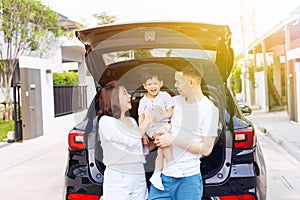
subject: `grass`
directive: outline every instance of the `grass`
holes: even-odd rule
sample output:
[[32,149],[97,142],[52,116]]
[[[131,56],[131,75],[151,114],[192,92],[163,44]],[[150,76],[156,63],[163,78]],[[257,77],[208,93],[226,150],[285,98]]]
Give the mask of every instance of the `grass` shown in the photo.
[[3,141],[3,139],[7,138],[7,132],[15,130],[14,129],[14,121],[10,120],[12,121],[8,121],[0,120],[0,141]]

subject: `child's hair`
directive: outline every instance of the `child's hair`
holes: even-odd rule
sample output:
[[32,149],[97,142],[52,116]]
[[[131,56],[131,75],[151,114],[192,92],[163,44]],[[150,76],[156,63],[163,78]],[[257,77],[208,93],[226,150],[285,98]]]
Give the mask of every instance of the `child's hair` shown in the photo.
[[143,74],[141,79],[143,84],[145,84],[147,80],[151,79],[155,77],[157,77],[159,81],[162,81],[162,77],[161,77],[160,73],[158,73],[154,71],[148,71]]

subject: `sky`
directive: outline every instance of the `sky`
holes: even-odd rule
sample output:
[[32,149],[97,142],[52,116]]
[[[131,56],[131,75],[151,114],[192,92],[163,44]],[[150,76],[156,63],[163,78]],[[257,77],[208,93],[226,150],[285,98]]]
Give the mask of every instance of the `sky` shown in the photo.
[[[119,23],[146,21],[193,21],[220,24],[228,24],[232,30],[233,36],[237,41],[237,43],[241,43],[241,30],[240,26],[241,22],[240,16],[251,15],[251,6],[255,6],[256,26],[256,32],[258,36],[261,35],[280,21],[286,18],[290,12],[300,5],[300,0],[294,0],[221,0],[153,0],[128,0],[124,1],[120,0],[41,0],[43,4],[48,6],[55,11],[67,17],[71,20],[82,23],[88,27],[96,27],[96,22],[92,15],[92,14],[105,12],[109,15],[113,15],[117,17]],[[250,25],[246,25],[246,33]]]

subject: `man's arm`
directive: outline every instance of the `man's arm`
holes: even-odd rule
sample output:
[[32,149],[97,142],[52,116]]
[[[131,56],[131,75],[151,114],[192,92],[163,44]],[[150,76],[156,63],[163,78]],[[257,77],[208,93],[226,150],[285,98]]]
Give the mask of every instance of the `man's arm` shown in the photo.
[[203,140],[200,142],[196,142],[184,140],[180,138],[176,138],[170,134],[168,133],[166,133],[156,138],[158,139],[154,140],[158,147],[165,147],[170,145],[171,144],[175,145],[179,147],[187,150],[191,152],[192,153],[201,154],[205,156],[207,156],[211,153],[214,146],[215,138],[217,137],[203,137]]

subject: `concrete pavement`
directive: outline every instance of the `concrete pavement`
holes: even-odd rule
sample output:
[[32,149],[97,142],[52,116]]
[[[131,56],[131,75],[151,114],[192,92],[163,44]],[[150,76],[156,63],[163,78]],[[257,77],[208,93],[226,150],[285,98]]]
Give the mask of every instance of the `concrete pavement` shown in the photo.
[[287,111],[267,112],[263,112],[259,110],[256,110],[249,116],[246,117],[251,120],[257,128],[258,128],[264,133],[273,139],[276,143],[280,145],[288,152],[300,162],[300,124],[289,120],[288,116]]
[[[0,143],[0,199],[19,200],[45,200],[43,199],[58,200],[63,199],[64,178],[64,174],[67,161],[67,132],[56,133],[50,136],[43,136],[20,143],[14,143],[10,144],[4,143]],[[286,111],[275,112],[267,113],[259,111],[254,111],[248,118],[253,121],[256,127],[262,130],[276,142],[281,145],[296,158],[300,161],[300,125],[294,122],[289,121]]]
[[0,199],[19,200],[42,200],[46,199],[53,200],[58,200],[63,199],[64,178],[64,174],[67,161],[67,133],[61,135],[56,134],[52,136],[42,136],[34,139],[26,140],[21,143],[18,142],[9,144],[5,143],[0,144]]
[[55,126],[47,127],[47,132],[50,133],[39,137],[21,142],[9,143],[0,143],[0,199],[17,200],[43,200],[47,199],[52,200],[63,200],[64,180],[64,175],[67,162],[68,150],[68,132],[77,124],[82,121],[87,112],[85,111],[59,117],[55,119]]

